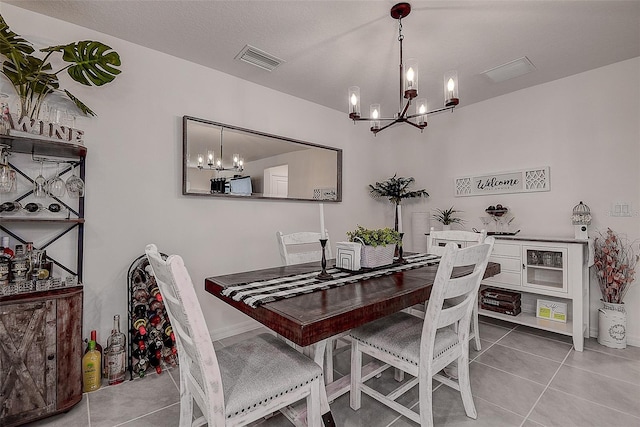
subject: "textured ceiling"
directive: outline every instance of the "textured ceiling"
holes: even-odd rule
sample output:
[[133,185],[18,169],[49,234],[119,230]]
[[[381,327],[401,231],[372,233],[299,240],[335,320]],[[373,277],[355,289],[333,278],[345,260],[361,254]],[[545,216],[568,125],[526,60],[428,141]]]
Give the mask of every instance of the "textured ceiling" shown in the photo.
[[[7,3],[95,30],[221,71],[346,113],[348,87],[356,85],[361,87],[363,113],[368,113],[368,103],[381,102],[383,115],[391,115],[398,110],[398,71],[399,53],[397,21],[388,16],[395,1],[38,1],[20,0]],[[440,107],[443,101],[443,73],[452,68],[459,72],[461,107],[514,91],[631,58],[640,56],[640,1],[452,1],[413,1],[411,14],[403,20],[404,56],[418,58],[420,75],[420,97],[426,96],[432,109]],[[536,67],[534,72],[500,83],[492,83],[481,72],[524,56],[528,57]],[[272,73],[234,59],[247,43],[287,61]]]

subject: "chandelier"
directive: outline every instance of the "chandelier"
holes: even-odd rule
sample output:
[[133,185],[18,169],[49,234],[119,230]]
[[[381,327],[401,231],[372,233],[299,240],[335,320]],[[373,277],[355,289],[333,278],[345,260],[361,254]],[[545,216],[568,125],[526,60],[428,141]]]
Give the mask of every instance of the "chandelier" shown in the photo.
[[[400,95],[399,110],[393,118],[387,118],[381,117],[380,104],[370,104],[370,117],[361,117],[360,102],[360,88],[354,85],[348,89],[349,112],[349,118],[355,121],[370,121],[370,130],[375,134],[397,123],[406,123],[422,130],[427,126],[427,115],[454,109],[459,104],[458,91],[458,80],[456,71],[448,71],[444,77],[444,91],[445,95],[444,108],[428,111],[426,98],[422,98],[415,101],[415,113],[410,115],[409,110],[413,99],[418,97],[418,64],[416,59],[408,59],[405,66],[403,62],[403,51],[402,18],[408,16],[411,11],[410,3],[398,3],[391,8],[390,16],[398,20],[399,28],[398,40],[400,45]],[[390,122],[382,126],[381,122]]]
[[[233,171],[242,172],[244,168],[244,159],[237,153],[232,155],[232,164],[229,168],[223,166],[223,127],[220,127],[220,155],[216,160],[214,150],[208,150],[207,155],[206,164],[209,169],[220,171]],[[204,168],[205,160],[203,154],[198,154],[197,161],[197,166],[200,170]]]

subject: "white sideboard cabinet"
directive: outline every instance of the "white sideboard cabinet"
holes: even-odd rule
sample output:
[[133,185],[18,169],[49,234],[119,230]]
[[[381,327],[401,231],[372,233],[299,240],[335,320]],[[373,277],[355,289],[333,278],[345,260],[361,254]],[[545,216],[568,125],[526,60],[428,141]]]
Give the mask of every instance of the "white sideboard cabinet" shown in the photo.
[[[482,315],[561,334],[572,336],[574,346],[577,351],[583,351],[584,336],[589,336],[589,282],[588,259],[588,242],[583,240],[510,236],[499,236],[496,240],[490,260],[501,265],[501,273],[482,282],[482,288],[501,288],[521,293],[521,302],[522,312],[516,316],[480,309],[478,313]],[[536,316],[537,303],[539,299],[566,304],[566,323],[542,318]]]

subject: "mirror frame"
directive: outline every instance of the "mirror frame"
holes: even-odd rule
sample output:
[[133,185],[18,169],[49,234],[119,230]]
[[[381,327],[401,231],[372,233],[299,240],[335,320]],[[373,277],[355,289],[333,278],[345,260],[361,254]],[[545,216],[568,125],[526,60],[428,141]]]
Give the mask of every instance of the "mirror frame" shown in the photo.
[[[303,201],[310,202],[326,203],[333,202],[342,202],[342,149],[322,145],[271,134],[222,123],[185,115],[183,118],[183,136],[182,159],[182,195],[193,196],[220,197],[229,199],[240,200],[248,199],[253,200]],[[258,136],[271,139],[275,139],[291,143],[298,144],[335,151],[337,159],[336,194],[336,199],[331,199],[296,198],[294,197],[275,197],[259,195],[241,196],[223,193],[199,193],[187,191],[188,168],[187,161],[188,144],[187,125],[188,121],[193,121],[248,133]]]

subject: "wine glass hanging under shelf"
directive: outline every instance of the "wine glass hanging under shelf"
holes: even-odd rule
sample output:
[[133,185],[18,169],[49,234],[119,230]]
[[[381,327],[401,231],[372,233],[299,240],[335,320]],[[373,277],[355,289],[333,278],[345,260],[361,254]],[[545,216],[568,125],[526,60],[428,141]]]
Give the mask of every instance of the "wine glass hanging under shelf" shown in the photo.
[[[143,378],[148,372],[156,372],[160,374],[163,370],[175,367],[178,361],[177,347],[171,324],[151,268],[146,255],[141,255],[130,265],[128,272],[128,312],[129,316],[128,365],[131,381],[135,377]],[[162,254],[163,259],[167,258],[166,254]]]

